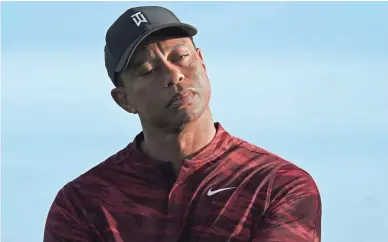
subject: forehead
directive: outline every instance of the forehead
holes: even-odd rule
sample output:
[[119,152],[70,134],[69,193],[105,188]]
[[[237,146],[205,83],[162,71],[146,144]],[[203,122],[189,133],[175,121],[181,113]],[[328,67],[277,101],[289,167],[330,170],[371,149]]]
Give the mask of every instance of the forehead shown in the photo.
[[187,47],[191,44],[191,39],[187,37],[161,37],[155,36],[157,37],[151,37],[145,40],[136,50],[133,55],[132,59],[137,59],[142,57],[143,56],[148,56],[152,54],[155,49],[159,49],[162,53],[172,51],[170,50],[176,49],[180,47]]

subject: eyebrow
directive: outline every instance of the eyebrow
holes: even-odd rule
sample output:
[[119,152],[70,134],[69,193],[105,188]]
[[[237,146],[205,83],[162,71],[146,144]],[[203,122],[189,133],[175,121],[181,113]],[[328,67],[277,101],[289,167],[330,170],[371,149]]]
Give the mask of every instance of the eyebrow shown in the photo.
[[140,56],[140,58],[137,58],[137,61],[135,58],[130,61],[129,66],[128,64],[129,69],[135,70],[136,69],[140,66],[145,62],[144,58],[142,58],[143,55],[147,55],[148,54],[143,52],[148,52],[148,50],[144,48],[145,49],[140,50],[136,55]]
[[181,41],[179,42],[178,42],[170,48],[170,52],[175,50],[180,47],[188,45],[187,44],[187,42]]

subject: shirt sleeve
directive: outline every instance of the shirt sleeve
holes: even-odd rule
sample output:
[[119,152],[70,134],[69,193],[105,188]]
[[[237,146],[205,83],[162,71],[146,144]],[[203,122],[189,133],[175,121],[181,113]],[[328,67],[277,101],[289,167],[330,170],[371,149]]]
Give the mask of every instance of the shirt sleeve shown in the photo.
[[306,172],[292,165],[286,165],[278,171],[273,183],[271,195],[267,210],[263,219],[256,230],[254,235],[253,242],[321,242],[321,198],[317,187],[311,176]]
[[70,189],[68,184],[59,191],[54,200],[51,206],[47,217],[44,231],[44,235],[43,242],[89,242],[93,241],[92,236],[91,236],[86,222],[83,218],[82,210],[77,206],[77,202],[76,198]]

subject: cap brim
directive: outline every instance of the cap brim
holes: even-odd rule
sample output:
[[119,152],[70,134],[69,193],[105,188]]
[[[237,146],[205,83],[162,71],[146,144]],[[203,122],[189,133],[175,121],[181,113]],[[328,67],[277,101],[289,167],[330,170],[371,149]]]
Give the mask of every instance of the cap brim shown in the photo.
[[140,43],[146,38],[157,31],[164,29],[171,28],[176,28],[183,32],[187,34],[187,36],[191,37],[197,34],[197,32],[198,32],[196,28],[190,25],[182,23],[172,23],[170,24],[160,25],[149,30],[141,36],[126,49],[115,69],[115,72],[119,72],[126,68],[134,52]]

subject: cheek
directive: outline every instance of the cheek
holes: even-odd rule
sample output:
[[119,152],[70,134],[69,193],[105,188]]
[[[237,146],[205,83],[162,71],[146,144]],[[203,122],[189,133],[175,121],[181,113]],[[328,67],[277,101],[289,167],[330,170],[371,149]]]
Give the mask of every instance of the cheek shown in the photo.
[[206,71],[201,64],[198,64],[192,69],[190,79],[195,80],[195,82],[198,87],[207,88],[209,84],[209,82],[208,77]]
[[154,109],[160,106],[161,102],[159,99],[160,99],[161,94],[156,91],[156,90],[149,86],[139,86],[135,88],[134,88],[132,94],[133,92],[133,97],[134,103],[133,101],[134,106],[140,110],[149,110]]
[[136,108],[140,110],[141,109],[143,109],[145,98],[144,97],[146,94],[146,89],[134,84],[133,87],[132,85],[128,94],[128,98],[131,104]]

